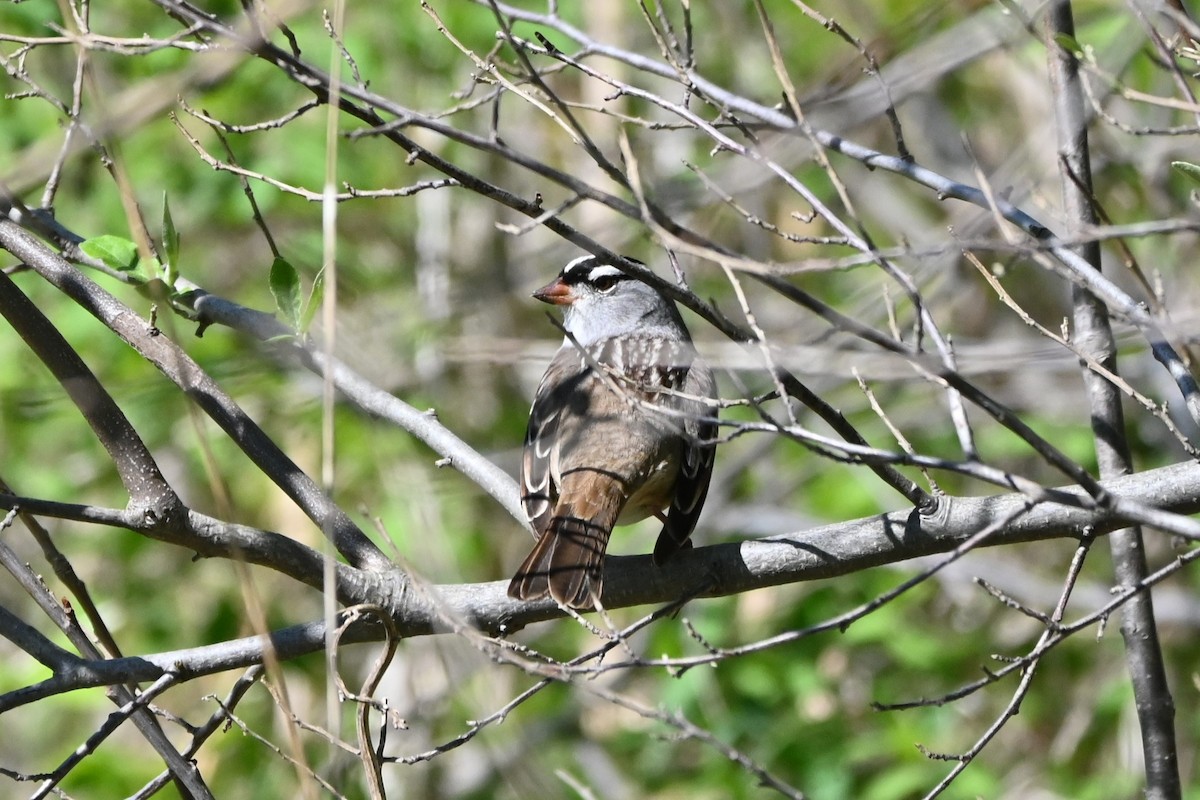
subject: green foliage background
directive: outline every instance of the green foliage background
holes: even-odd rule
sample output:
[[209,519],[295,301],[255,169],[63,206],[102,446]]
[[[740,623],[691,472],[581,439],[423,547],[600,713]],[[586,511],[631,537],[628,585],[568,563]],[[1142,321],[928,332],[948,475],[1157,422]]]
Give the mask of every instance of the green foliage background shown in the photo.
[[[926,583],[841,633],[820,635],[675,675],[656,669],[608,673],[595,683],[687,718],[812,797],[888,800],[921,796],[950,768],[918,751],[961,752],[1005,706],[1011,680],[953,704],[901,712],[875,712],[870,705],[939,696],[978,678],[994,654],[1021,655],[1041,629],[970,585],[973,565],[1004,566],[1029,596],[1053,592],[1074,548],[1066,541],[975,553],[954,574]],[[496,227],[525,220],[460,188],[402,198],[350,200],[339,207],[339,351],[354,367],[416,407],[433,407],[448,427],[515,474],[528,398],[557,335],[527,294],[577,253],[540,228],[514,237]],[[594,797],[747,798],[770,794],[717,750],[569,686],[553,686],[456,751],[386,771],[399,796],[481,798]],[[181,235],[183,276],[249,307],[273,308],[267,274],[273,259],[236,178],[204,165],[167,115],[170,111],[219,158],[221,143],[174,102],[173,79],[200,66],[192,53],[171,50],[135,57],[93,51],[86,115],[128,177],[155,236],[164,192]],[[1049,655],[1020,713],[953,788],[951,797],[1135,798],[1141,784],[1137,730],[1118,634],[1078,637]],[[365,525],[378,518],[381,544],[425,580],[442,583],[500,580],[517,564],[529,540],[487,497],[408,436],[343,405],[337,410],[337,500]],[[55,539],[87,582],[127,654],[158,652],[251,634],[250,595],[274,628],[320,616],[320,597],[265,570],[241,571],[120,531],[49,522]],[[318,544],[318,533],[221,433],[132,351],[31,273],[18,281],[101,377],[191,506]],[[1044,50],[1031,36],[946,73],[899,108],[918,161],[974,183],[959,131],[983,170],[1048,215],[1057,197],[1043,115]],[[714,506],[698,534],[702,542],[791,530],[902,507],[866,470],[830,464],[797,447],[744,437],[722,448]],[[1020,357],[1042,343],[1003,309],[969,267],[944,261],[909,264],[956,342],[1004,344],[998,363],[975,362],[982,381],[1072,456],[1091,464],[1087,411],[1072,360]],[[125,501],[111,464],[55,383],[11,332],[0,326],[0,474],[21,494],[113,507]],[[412,756],[454,737],[534,682],[449,636],[404,642],[383,688],[409,724],[390,735],[391,752]],[[159,321],[310,474],[318,474],[320,382],[240,334],[214,327],[198,338],[185,319]],[[373,90],[419,110],[447,108],[474,70],[415,3],[349,4],[344,42]],[[821,622],[894,587],[912,573],[904,564],[844,578],[691,603],[682,614],[713,645],[734,647]],[[1098,188],[1113,218],[1131,222],[1185,213],[1190,187],[1165,166],[1194,146],[1195,138],[1137,140],[1097,125]],[[750,4],[694,3],[697,61],[706,78],[768,103],[780,92]],[[0,767],[49,771],[90,733],[112,708],[99,690],[67,695],[4,715]],[[721,162],[698,137],[626,127],[658,199],[688,204],[692,224],[728,238],[749,237],[739,217],[707,196],[683,160],[717,170]],[[922,8],[891,0],[825,8],[886,63],[988,8],[970,1]],[[1195,572],[1167,583],[1162,624],[1176,700],[1184,781],[1199,794]],[[786,3],[767,3],[801,97],[815,102],[863,79],[855,50]],[[61,138],[60,116],[37,98],[0,100],[0,172],[9,188],[34,206]],[[898,180],[840,161],[837,166],[880,242],[941,234],[957,211]],[[309,97],[265,64],[245,59],[210,82],[181,91],[188,105],[234,125],[285,115]],[[203,750],[198,764],[218,797],[297,796],[303,779],[265,744],[234,727]],[[274,131],[228,137],[240,165],[318,193],[326,149],[323,108]],[[58,220],[84,236],[130,232],[118,191],[95,152],[85,148],[68,161],[54,206]],[[273,234],[308,290],[321,265],[321,206],[256,181],[253,193]],[[124,730],[90,756],[63,787],[73,797],[127,796],[162,769],[136,735]],[[871,384],[920,452],[953,453],[954,441],[936,392],[907,375]],[[374,136],[338,141],[338,178],[361,190],[398,187],[440,177]],[[507,96],[500,105],[501,132],[513,145],[594,176],[553,124]],[[651,56],[657,52],[634,4],[563,4],[563,15],[598,38]],[[805,378],[882,447],[892,442],[842,364],[833,358],[805,365]],[[806,287],[881,325],[880,277],[855,269],[799,276]],[[550,207],[566,198],[498,159],[431,136],[418,138],[443,156]],[[1193,294],[1196,239],[1158,237],[1133,244],[1183,305]],[[1032,263],[1004,262],[1009,290],[1052,329],[1067,311],[1066,290]],[[179,29],[151,3],[95,3],[92,30],[116,36],[170,36]],[[583,206],[564,215],[591,235],[665,270],[652,240],[627,222]],[[323,726],[324,661],[314,656],[282,667],[292,710]],[[356,761],[312,732],[300,733],[308,761],[348,797],[366,796]],[[1078,3],[1079,41],[1111,53],[1130,23],[1121,4]],[[436,3],[453,34],[481,55],[495,46],[496,21],[485,6]],[[196,724],[213,711],[234,677],[219,674],[170,693],[161,705]],[[0,9],[0,33],[44,37],[63,19],[51,0],[31,0]],[[1056,480],[1015,438],[982,424],[979,445],[990,460],[1037,479]],[[237,709],[245,726],[287,750],[286,717],[260,686]],[[566,621],[519,633],[519,639],[566,659],[596,644],[591,634]],[[704,652],[678,620],[662,620],[630,644],[646,656]],[[42,48],[25,65],[56,96],[69,99],[74,63],[68,48]],[[816,344],[820,327],[762,296],[762,319],[782,342]],[[288,19],[306,58],[327,65],[330,47],[315,6]],[[1154,424],[1131,425],[1143,468],[1179,460],[1179,451]],[[45,677],[39,666],[0,641],[0,691]],[[1076,612],[1101,603],[1112,573],[1102,546],[1092,552]],[[1148,53],[1131,57],[1121,79],[1146,91],[1171,91]],[[741,245],[767,259],[845,255],[834,248],[791,248],[763,236]],[[795,200],[769,185],[746,200],[784,226]],[[718,271],[695,268],[692,286],[732,311],[736,304]],[[492,114],[488,105],[451,115],[452,124],[486,135]],[[646,552],[655,531],[645,526],[617,537],[615,552]],[[876,119],[846,134],[889,151],[888,128]],[[836,194],[818,168],[802,163],[796,173],[832,202]],[[117,281],[95,278],[146,316],[151,303]],[[11,582],[0,582],[3,604],[32,616],[32,605]],[[350,684],[375,655],[367,646],[343,657]],[[41,557],[19,530],[4,536],[36,565]],[[1138,342],[1125,338],[1134,372],[1152,369]],[[989,489],[938,475],[949,493],[978,493]],[[1171,544],[1151,538],[1152,561],[1170,559]],[[592,114],[606,152],[615,153],[615,136]],[[718,335],[692,320],[698,339],[715,345]],[[630,101],[623,112],[653,116],[655,110]],[[613,613],[617,623],[634,621],[644,609]],[[351,709],[343,705],[342,735],[351,736]],[[583,92],[567,74],[554,87]]]

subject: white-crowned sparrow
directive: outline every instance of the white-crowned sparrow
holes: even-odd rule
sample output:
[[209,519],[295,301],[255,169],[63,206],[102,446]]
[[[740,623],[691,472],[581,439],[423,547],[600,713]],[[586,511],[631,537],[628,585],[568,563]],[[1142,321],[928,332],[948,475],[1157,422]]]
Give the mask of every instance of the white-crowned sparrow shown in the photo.
[[586,609],[601,597],[604,554],[612,528],[654,515],[665,521],[654,550],[655,563],[661,563],[689,542],[708,489],[713,464],[716,410],[703,401],[716,395],[713,374],[697,357],[688,332],[674,304],[657,291],[596,257],[584,256],[569,263],[555,280],[532,295],[541,301],[565,307],[564,327],[569,335],[550,364],[535,394],[525,440],[521,475],[522,503],[539,539],[509,585],[509,596],[525,600],[550,596],[563,605]]

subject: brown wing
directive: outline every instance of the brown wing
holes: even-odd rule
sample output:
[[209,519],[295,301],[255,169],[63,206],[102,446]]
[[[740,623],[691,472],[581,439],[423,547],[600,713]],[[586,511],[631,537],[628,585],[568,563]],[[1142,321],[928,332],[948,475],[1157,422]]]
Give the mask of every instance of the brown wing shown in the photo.
[[[696,401],[684,399],[681,405],[687,416],[684,426],[685,437],[682,462],[666,522],[656,542],[653,555],[655,563],[661,565],[679,550],[691,546],[690,537],[700,515],[709,487],[715,455],[715,443],[718,427],[715,421],[717,409]],[[698,358],[691,365],[683,384],[683,393],[697,397],[716,398],[715,381],[711,370]]]
[[561,419],[569,405],[568,399],[571,392],[577,390],[586,373],[582,366],[579,353],[572,346],[563,346],[558,352],[548,367],[536,392],[524,441],[521,474],[521,499],[526,515],[537,534],[541,536],[546,532],[560,489],[554,482],[552,467]]

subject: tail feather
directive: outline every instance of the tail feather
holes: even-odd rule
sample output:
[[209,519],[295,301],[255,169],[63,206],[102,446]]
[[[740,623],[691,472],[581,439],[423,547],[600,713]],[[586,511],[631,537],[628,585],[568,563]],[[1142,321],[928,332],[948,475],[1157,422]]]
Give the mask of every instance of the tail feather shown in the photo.
[[615,480],[607,491],[598,492],[595,483],[588,487],[591,496],[581,502],[573,502],[568,494],[568,481],[564,481],[563,491],[547,528],[517,571],[508,588],[509,596],[522,600],[540,599],[549,596],[562,605],[580,609],[590,609],[601,596],[603,584],[603,560],[611,532],[626,498]]
[[564,605],[575,608],[590,608],[593,604],[593,594],[597,599],[602,592],[604,554],[610,531],[585,520],[557,515],[510,582],[508,593],[514,598],[524,600],[538,599],[549,596]]

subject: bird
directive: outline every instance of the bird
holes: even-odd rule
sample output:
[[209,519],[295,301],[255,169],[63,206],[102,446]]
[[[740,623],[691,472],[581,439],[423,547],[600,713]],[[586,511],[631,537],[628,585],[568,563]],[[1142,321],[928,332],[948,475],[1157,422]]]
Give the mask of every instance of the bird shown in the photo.
[[552,282],[532,293],[535,299],[563,308],[565,337],[536,390],[524,441],[520,480],[523,509],[538,539],[509,584],[508,595],[521,601],[550,597],[562,606],[583,610],[598,607],[603,587],[603,559],[613,527],[656,516],[664,523],[653,552],[654,563],[661,565],[689,542],[710,486],[717,430],[714,374],[698,356],[676,305],[654,288],[599,257],[588,255],[573,259]]

